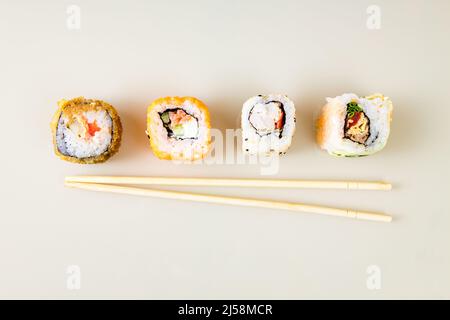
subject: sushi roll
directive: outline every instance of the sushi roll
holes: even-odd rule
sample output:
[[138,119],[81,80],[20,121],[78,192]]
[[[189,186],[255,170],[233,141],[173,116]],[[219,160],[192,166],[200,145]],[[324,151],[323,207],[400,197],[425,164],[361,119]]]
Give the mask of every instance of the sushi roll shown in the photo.
[[251,155],[262,154],[270,155],[274,153],[281,154],[285,153],[291,144],[293,135],[295,131],[295,110],[294,103],[285,95],[272,95],[259,95],[250,98],[244,103],[241,116],[242,136],[242,144],[244,152]]
[[148,108],[147,115],[147,132],[151,147],[154,153],[158,158],[168,160],[196,160],[204,158],[207,154],[210,148],[211,143],[210,124],[210,116],[207,106],[201,101],[193,97],[166,97],[155,100]]
[[317,122],[317,141],[320,147],[329,153],[336,156],[354,157],[370,155],[383,149],[387,142],[389,136],[393,105],[390,99],[380,94],[375,94],[365,97],[359,97],[354,94],[344,94],[334,98],[327,98],[327,104],[323,107]]
[[91,164],[104,162],[117,152],[120,146],[122,130],[120,119],[114,107],[100,100],[86,99],[81,97],[70,100],[62,100],[58,102],[59,108],[54,116],[51,126],[53,138],[54,150],[57,156],[64,160],[76,163],[85,164]]

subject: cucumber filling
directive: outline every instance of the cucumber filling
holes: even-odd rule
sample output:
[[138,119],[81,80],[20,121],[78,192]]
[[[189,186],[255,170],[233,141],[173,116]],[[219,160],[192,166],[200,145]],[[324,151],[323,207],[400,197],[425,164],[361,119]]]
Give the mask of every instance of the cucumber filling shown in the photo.
[[164,127],[167,131],[169,138],[180,139],[178,140],[187,139],[196,139],[198,136],[198,120],[193,116],[187,113],[182,109],[179,108],[175,109],[171,109],[159,114]]

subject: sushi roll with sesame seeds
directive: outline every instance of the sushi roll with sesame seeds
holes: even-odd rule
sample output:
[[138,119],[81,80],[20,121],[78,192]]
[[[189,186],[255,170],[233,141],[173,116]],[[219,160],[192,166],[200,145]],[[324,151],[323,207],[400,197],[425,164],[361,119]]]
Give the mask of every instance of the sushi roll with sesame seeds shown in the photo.
[[320,115],[317,121],[317,141],[320,147],[329,153],[336,156],[354,157],[370,155],[383,149],[387,142],[390,131],[390,125],[393,107],[391,100],[381,94],[375,94],[365,97],[359,97],[354,94],[344,94],[334,98],[327,98],[327,104],[323,107]]
[[64,160],[76,163],[87,164],[101,163],[107,160],[118,151],[121,140],[122,128],[120,119],[114,107],[100,100],[86,99],[82,97],[69,100],[62,100],[58,102],[59,108],[55,114],[51,125],[53,137],[54,150],[57,156]]
[[291,144],[293,135],[295,131],[295,109],[294,104],[286,95],[259,95],[250,98],[244,103],[241,116],[243,151],[248,154],[254,155],[259,154],[284,154],[288,149]]
[[210,124],[210,117],[208,109],[203,102],[193,97],[167,97],[157,99],[148,107],[147,116],[147,132],[151,147],[154,153],[158,158],[166,160],[185,160],[192,161],[204,158],[209,151],[211,143]]

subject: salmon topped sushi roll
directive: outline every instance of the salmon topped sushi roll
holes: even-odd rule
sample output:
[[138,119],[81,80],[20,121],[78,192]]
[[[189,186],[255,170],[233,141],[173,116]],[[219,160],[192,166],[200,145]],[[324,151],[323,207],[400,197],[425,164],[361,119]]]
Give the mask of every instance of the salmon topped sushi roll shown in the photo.
[[391,100],[381,94],[375,94],[365,97],[360,97],[354,94],[350,93],[332,98],[327,98],[327,103],[322,109],[319,117],[317,121],[317,141],[320,147],[332,155],[338,156],[351,157],[367,156],[382,150],[386,144],[390,133],[390,124],[392,117],[393,104]]
[[55,152],[61,159],[75,163],[86,164],[100,163],[105,161],[118,151],[121,140],[122,128],[120,120],[116,110],[110,105],[105,102],[98,100],[87,99],[80,97],[69,100],[62,100],[58,102],[59,108],[56,113],[51,124]]
[[150,144],[154,153],[158,158],[168,160],[197,160],[205,157],[209,150],[211,142],[210,129],[210,117],[209,112],[205,104],[199,100],[193,97],[166,97],[155,100],[148,108],[147,115],[147,134],[150,140]]

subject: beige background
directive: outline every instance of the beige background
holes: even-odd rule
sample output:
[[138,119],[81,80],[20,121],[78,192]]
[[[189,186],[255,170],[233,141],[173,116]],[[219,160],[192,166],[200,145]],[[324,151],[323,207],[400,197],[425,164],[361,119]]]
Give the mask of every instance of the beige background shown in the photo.
[[[2,125],[0,255],[0,298],[403,298],[450,298],[449,125],[450,46],[448,41],[450,2],[446,0],[307,1],[197,1],[0,1]],[[155,98],[167,95],[194,95],[209,105],[215,129],[236,128],[242,103],[251,95],[270,92],[287,94],[297,103],[298,125],[293,145],[274,178],[390,180],[396,188],[390,193],[297,190],[284,191],[190,188],[196,191],[294,201],[385,212],[395,216],[391,225],[283,212],[94,193],[63,188],[63,176],[77,174],[158,175],[185,177],[261,177],[258,165],[176,165],[156,159],[150,151],[144,132],[146,106]],[[379,91],[393,98],[395,110],[390,141],[383,151],[365,159],[335,159],[317,148],[314,141],[313,120],[325,97],[351,91],[363,95]],[[49,124],[59,99],[81,96],[107,100],[120,111],[124,127],[123,144],[119,154],[104,165],[82,166],[63,162],[53,155]],[[81,269],[81,290],[66,289],[66,267],[77,264]],[[381,290],[367,290],[367,266],[377,265],[383,274]],[[68,30],[66,9],[71,3],[81,7],[81,30]],[[381,8],[381,30],[368,30],[366,8],[373,3]]]

